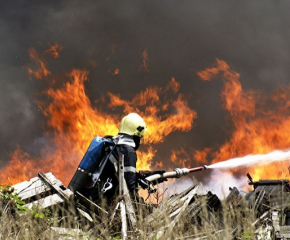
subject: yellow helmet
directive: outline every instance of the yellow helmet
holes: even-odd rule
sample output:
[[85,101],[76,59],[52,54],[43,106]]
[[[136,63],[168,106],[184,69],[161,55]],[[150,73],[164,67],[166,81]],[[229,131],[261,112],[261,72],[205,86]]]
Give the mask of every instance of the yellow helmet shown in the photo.
[[136,113],[131,113],[127,115],[121,120],[119,131],[119,133],[127,134],[133,136],[143,137],[145,132],[147,129],[146,124],[142,117]]

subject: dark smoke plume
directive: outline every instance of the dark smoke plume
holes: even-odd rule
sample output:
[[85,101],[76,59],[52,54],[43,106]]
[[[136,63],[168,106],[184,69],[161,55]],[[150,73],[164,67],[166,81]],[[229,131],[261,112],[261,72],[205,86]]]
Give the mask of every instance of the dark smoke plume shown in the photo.
[[[31,47],[41,52],[50,43],[60,43],[63,47],[60,58],[49,65],[54,71],[60,73],[76,68],[89,70],[90,81],[86,83],[87,93],[93,103],[108,92],[118,93],[125,99],[131,99],[133,95],[149,86],[165,86],[173,76],[180,84],[180,92],[185,95],[191,108],[197,111],[198,117],[192,130],[187,133],[173,133],[159,147],[157,158],[166,160],[170,158],[171,150],[180,148],[201,150],[208,147],[216,148],[227,140],[232,124],[228,119],[228,113],[223,109],[220,94],[222,87],[222,81],[203,82],[195,73],[209,66],[218,58],[224,60],[241,75],[242,88],[270,92],[279,85],[289,83],[290,67],[290,34],[289,29],[290,17],[289,13],[290,1],[284,1],[184,1],[23,1],[3,1],[0,5],[0,30],[2,35],[0,42],[0,146],[1,167],[5,165],[11,152],[19,145],[26,151],[31,151],[42,136],[45,129],[44,118],[34,101],[42,97],[43,84],[38,81],[30,79],[24,67],[30,62],[28,51]],[[146,63],[146,72],[141,66]],[[118,74],[112,74],[118,68]]]

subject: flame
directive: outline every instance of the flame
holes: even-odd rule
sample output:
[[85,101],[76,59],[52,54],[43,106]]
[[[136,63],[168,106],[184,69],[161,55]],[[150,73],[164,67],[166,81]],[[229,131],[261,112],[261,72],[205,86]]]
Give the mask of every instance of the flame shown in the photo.
[[[150,86],[134,96],[130,100],[124,99],[117,93],[109,92],[98,101],[98,106],[93,106],[87,95],[84,83],[88,81],[89,71],[75,69],[66,74],[66,83],[60,87],[49,87],[45,92],[48,102],[36,102],[47,119],[46,132],[42,135],[46,146],[40,148],[38,157],[31,155],[17,147],[7,166],[1,169],[0,182],[11,184],[19,182],[35,176],[40,171],[51,171],[67,185],[93,137],[117,134],[119,122],[124,115],[133,112],[138,112],[149,126],[145,136],[145,145],[137,152],[138,156],[137,168],[147,170],[153,167],[164,167],[164,163],[154,160],[157,150],[155,145],[164,141],[167,136],[175,131],[190,131],[197,116],[196,112],[189,107],[186,99],[179,91],[180,84],[173,76],[166,86]],[[277,149],[287,149],[290,145],[290,119],[289,115],[290,103],[290,86],[282,86],[270,94],[266,94],[260,91],[248,90],[243,89],[240,79],[240,75],[236,72],[224,61],[217,59],[213,66],[197,73],[203,81],[210,81],[218,75],[222,78],[224,86],[221,95],[223,106],[228,112],[233,124],[233,130],[227,142],[221,145],[218,150],[211,148],[187,151],[183,148],[171,152],[171,161],[179,167],[192,167],[192,159],[204,164],[210,156],[214,162],[218,162],[233,158],[250,154],[265,154]],[[62,48],[50,44],[50,49],[39,55],[35,49],[29,49],[29,53],[32,63],[26,67],[30,75],[35,78],[56,81],[47,67],[45,56],[50,55],[59,57],[58,53]],[[286,162],[267,166],[261,166],[248,169],[254,180],[262,178],[284,178],[289,177]],[[148,70],[148,54],[146,48],[142,55],[142,69]],[[115,53],[115,46],[111,47],[111,53]],[[109,112],[112,108],[114,113]]]
[[110,73],[114,76],[115,75],[118,75],[120,72],[119,68],[117,68],[113,71],[115,72]]
[[[10,184],[14,184],[18,182],[13,177],[13,176],[17,171],[18,177],[17,175],[17,180],[21,181],[25,181],[28,177],[30,178],[34,177],[32,172],[29,170],[37,168],[38,162],[36,161],[30,161],[31,157],[28,153],[25,152],[20,149],[20,146],[17,146],[16,150],[11,154],[10,159],[11,165],[8,167],[3,168],[5,169],[1,169],[2,175],[5,173],[6,176],[8,176],[7,180],[6,179],[5,183]],[[9,176],[12,176],[11,179]],[[21,166],[21,168],[18,167]]]
[[35,66],[31,67],[29,66],[32,64],[29,64],[26,68],[30,76],[34,77],[39,80],[50,75],[51,74],[49,70],[48,70],[46,66],[46,62],[42,59],[40,57],[38,53],[35,49],[31,48],[27,51],[29,51],[29,55],[32,62],[34,62]]
[[189,168],[193,167],[192,161],[193,159],[198,163],[202,164],[206,164],[208,162],[207,157],[211,152],[211,148],[205,148],[205,149],[200,151],[194,149],[186,150],[183,148],[178,149],[180,150],[172,150],[170,159],[172,163],[173,163],[178,167]]
[[26,66],[26,70],[27,70],[30,76],[40,80],[49,76],[51,73],[47,68],[47,64],[44,58],[45,55],[49,55],[55,58],[59,58],[59,52],[57,51],[61,51],[63,48],[62,46],[56,43],[52,44],[50,43],[48,44],[50,48],[44,51],[41,55],[33,48],[28,49],[30,60],[31,58],[31,63]]
[[142,58],[142,63],[139,67],[139,70],[145,72],[147,72],[148,74],[149,70],[149,66],[148,62],[149,62],[148,56],[148,52],[147,49],[143,49],[145,50],[143,51],[141,56]]
[[64,47],[56,43],[53,44],[49,43],[48,45],[51,47],[43,53],[46,54],[47,54],[55,58],[59,58],[59,52],[57,51],[62,51],[63,48]]
[[150,170],[151,165],[153,158],[158,150],[155,149],[151,146],[150,145],[147,151],[137,151],[137,160],[138,158],[137,165],[137,169],[148,170]]
[[[52,85],[44,92],[48,100],[44,102],[36,101],[47,120],[46,132],[43,134],[42,142],[45,142],[45,147],[40,147],[38,156],[34,156],[30,155],[19,148],[13,153],[9,162],[0,172],[0,182],[11,184],[17,183],[35,176],[41,171],[47,172],[52,171],[64,184],[68,184],[93,137],[97,136],[112,135],[118,134],[118,126],[121,119],[124,115],[130,112],[137,112],[143,117],[147,124],[148,128],[145,137],[145,145],[137,152],[138,156],[137,168],[146,170],[150,168],[157,150],[153,144],[162,142],[166,136],[175,131],[189,131],[192,127],[193,122],[197,115],[195,111],[189,108],[187,102],[181,94],[178,94],[179,84],[173,77],[165,88],[159,87],[149,87],[140,93],[135,95],[131,101],[122,99],[120,95],[108,92],[106,96],[102,96],[98,104],[102,104],[102,99],[109,98],[109,104],[104,109],[117,108],[121,110],[117,113],[113,114],[100,110],[102,106],[97,107],[93,106],[87,95],[84,83],[88,80],[89,71],[75,69],[65,75],[67,80],[63,86]],[[44,74],[44,68],[49,73],[45,64],[39,64],[41,67],[41,75],[29,70],[28,71],[33,77],[40,78],[48,78],[51,74]],[[37,63],[44,63],[37,51],[29,49],[30,57]],[[173,98],[168,98],[169,91],[176,96]],[[53,79],[49,81],[57,81]]]
[[[164,141],[164,137],[168,136],[171,132],[176,131],[188,131],[192,128],[193,120],[197,118],[197,115],[195,111],[190,109],[187,102],[180,93],[175,100],[166,98],[167,92],[171,90],[176,93],[175,87],[180,85],[178,84],[173,77],[164,90],[160,87],[149,87],[136,96],[130,101],[122,100],[120,96],[109,93],[110,101],[109,108],[119,107],[123,107],[126,114],[134,111],[142,115],[147,125],[149,126],[147,131],[146,142],[149,143],[158,143]],[[168,103],[174,110],[176,114],[169,114],[165,112],[160,113],[160,109],[168,110]],[[142,111],[135,107],[136,105],[144,108],[144,110]],[[165,99],[161,102],[160,96],[164,95]]]
[[[221,95],[225,108],[229,113],[233,122],[234,129],[229,140],[221,146],[219,150],[213,153],[214,158],[213,162],[218,162],[229,159],[234,157],[243,156],[250,154],[265,154],[277,149],[287,149],[290,145],[290,130],[289,126],[290,122],[289,112],[290,100],[290,87],[285,86],[281,87],[273,93],[268,95],[252,90],[243,90],[242,86],[239,80],[240,75],[230,68],[227,63],[221,60],[217,59],[215,65],[211,68],[206,69],[198,73],[199,76],[202,80],[209,81],[216,75],[221,75],[224,85]],[[274,163],[266,167],[255,167],[248,169],[254,180],[263,179],[276,179],[286,176],[280,173],[287,167],[287,162],[282,163]]]
[[155,167],[153,168],[162,169],[164,168],[164,163],[162,161],[158,161],[155,163]]
[[198,150],[194,150],[193,156],[195,160],[199,163],[206,164],[208,162],[207,157],[211,152],[211,148],[205,148],[205,149],[200,151]]
[[170,158],[171,160],[174,164],[183,168],[190,168],[190,166],[191,158],[187,152],[184,148],[179,149],[181,150],[172,150],[172,153]]

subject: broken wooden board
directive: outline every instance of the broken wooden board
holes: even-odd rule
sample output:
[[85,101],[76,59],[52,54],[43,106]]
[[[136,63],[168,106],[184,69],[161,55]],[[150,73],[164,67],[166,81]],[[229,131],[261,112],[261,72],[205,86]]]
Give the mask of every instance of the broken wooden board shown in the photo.
[[61,227],[51,227],[50,229],[56,233],[57,235],[57,239],[62,240],[66,240],[83,239],[89,239],[89,237],[85,237],[84,237],[86,233],[89,236],[89,233],[85,232],[84,233],[82,229],[65,228]]
[[[216,210],[221,209],[221,203],[217,196],[213,194],[209,191],[205,191],[200,185],[193,185],[182,193],[174,195],[167,199],[156,209],[154,209],[154,212],[146,217],[145,222],[148,226],[148,232],[152,232],[149,236],[152,237],[168,239],[172,234],[176,226],[180,225],[178,224],[184,225],[184,219],[188,220],[193,224],[194,220],[203,210],[203,208],[208,208],[208,211],[214,213]],[[158,229],[158,232],[153,232],[152,233],[153,229]]]
[[154,225],[157,223],[161,225],[157,233],[152,232],[150,237],[156,236],[157,238],[164,237],[168,232],[172,231],[177,222],[178,222],[184,211],[193,198],[196,193],[197,193],[198,187],[196,184],[182,193],[171,197],[165,200],[159,208],[155,209],[155,211],[146,218],[145,221],[148,225]]
[[55,194],[55,189],[62,192],[68,199],[74,195],[70,189],[66,189],[62,182],[55,177],[51,172],[44,174],[47,180],[53,187],[45,183],[41,178],[37,177],[31,179],[27,181],[22,182],[12,186],[15,190],[18,195],[22,200],[26,202],[26,207],[31,208],[35,205],[40,209],[44,209],[64,202],[65,199],[57,192]]
[[[37,196],[43,194],[49,194],[49,193],[52,189],[48,186],[38,177],[35,177],[27,181],[22,182],[12,186],[13,187],[20,198],[25,201],[25,200],[29,201],[29,199]],[[63,186],[63,183],[59,180],[50,172],[45,174],[47,177],[53,185],[58,186]]]
[[[29,207],[27,208],[32,209],[35,204],[39,209],[43,209],[54,206],[60,204],[64,202],[64,200],[59,194],[55,193],[55,194],[50,195],[43,198],[41,198],[32,202],[31,202],[27,204],[23,206],[25,207]],[[73,192],[69,189],[67,189],[63,192],[69,196],[73,196],[74,195]]]
[[[37,177],[31,179],[27,181],[22,182],[13,186],[17,194],[27,203],[23,206],[32,209],[36,207],[39,209],[44,209],[54,207],[60,207],[60,209],[67,211],[71,214],[78,214],[86,219],[91,223],[101,216],[109,215],[107,214],[109,213],[79,193],[74,194],[70,189],[66,189],[62,182],[55,177],[51,172],[47,173],[40,172]],[[76,196],[78,200],[76,203],[74,200],[74,196]],[[77,212],[73,210],[74,208]]]

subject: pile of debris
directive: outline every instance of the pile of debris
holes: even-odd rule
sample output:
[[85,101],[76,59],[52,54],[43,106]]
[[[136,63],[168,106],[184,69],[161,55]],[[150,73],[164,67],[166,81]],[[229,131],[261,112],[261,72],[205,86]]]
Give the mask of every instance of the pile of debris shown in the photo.
[[253,186],[254,190],[246,195],[246,199],[251,209],[253,209],[255,213],[256,220],[255,224],[259,223],[259,226],[256,231],[257,234],[262,234],[270,239],[290,239],[290,189],[289,180],[285,179],[277,180],[261,180],[253,182],[251,177],[248,173],[249,185]]
[[[220,200],[216,195],[211,192],[205,192],[200,185],[194,185],[183,192],[172,196],[166,199],[157,207],[141,219],[134,211],[133,204],[126,197],[119,201],[112,214],[107,210],[97,205],[78,193],[74,194],[71,190],[66,188],[52,173],[39,173],[37,177],[31,179],[13,186],[18,195],[26,203],[25,207],[32,209],[34,205],[41,209],[67,209],[62,211],[62,215],[69,214],[79,221],[85,223],[87,227],[82,230],[88,231],[103,222],[105,218],[108,218],[111,225],[115,227],[119,224],[123,239],[130,238],[130,230],[139,229],[139,234],[144,234],[147,238],[168,239],[177,238],[181,236],[185,239],[223,239],[227,236],[234,239],[247,239],[247,234],[250,234],[248,229],[252,229],[257,239],[290,239],[290,189],[289,180],[261,180],[254,183],[249,175],[249,184],[253,186],[253,190],[245,195],[239,192],[237,188],[233,188],[230,193],[224,200]],[[67,235],[68,231],[79,234],[81,230],[73,230],[61,225],[53,228],[54,231],[63,232]],[[117,216],[119,211],[116,209],[120,210],[119,220],[116,222]],[[123,221],[127,221],[126,230],[124,227]],[[136,238],[136,230],[134,234]]]

